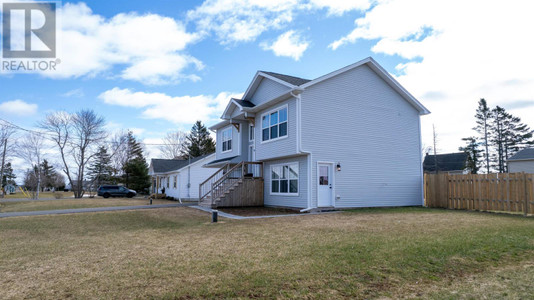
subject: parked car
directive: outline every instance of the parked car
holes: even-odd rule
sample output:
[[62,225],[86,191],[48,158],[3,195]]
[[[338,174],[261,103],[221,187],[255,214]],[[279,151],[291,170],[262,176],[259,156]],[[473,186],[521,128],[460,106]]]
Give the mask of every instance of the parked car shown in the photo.
[[114,197],[126,197],[131,198],[133,197],[138,193],[134,190],[132,190],[122,186],[114,185],[106,185],[98,187],[97,196],[101,196],[105,198]]

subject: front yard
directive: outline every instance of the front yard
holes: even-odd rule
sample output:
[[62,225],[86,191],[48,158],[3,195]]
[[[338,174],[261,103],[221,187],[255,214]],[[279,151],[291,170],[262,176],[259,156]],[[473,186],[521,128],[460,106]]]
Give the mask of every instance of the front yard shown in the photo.
[[[149,199],[135,198],[109,198],[105,199],[101,197],[97,197],[95,198],[67,199],[55,200],[31,201],[9,202],[0,202],[0,213],[14,212],[33,211],[55,210],[62,209],[71,209],[84,208],[103,207],[126,206],[149,205]],[[171,201],[167,200],[155,199],[152,204],[170,204],[179,203],[176,201]]]
[[374,209],[321,215],[245,220],[222,219],[219,224],[211,224],[209,214],[184,207],[148,210],[0,219],[0,289],[2,298],[189,298],[248,298],[257,297],[280,298],[437,298],[529,298],[534,292],[534,219],[521,217],[417,208],[395,209]]

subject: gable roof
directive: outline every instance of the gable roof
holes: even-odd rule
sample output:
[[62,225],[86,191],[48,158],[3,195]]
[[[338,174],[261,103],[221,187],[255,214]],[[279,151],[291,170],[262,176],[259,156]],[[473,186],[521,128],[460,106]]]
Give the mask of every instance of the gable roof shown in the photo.
[[526,148],[518,152],[508,159],[508,161],[525,160],[534,160],[534,148]]
[[453,153],[433,155],[426,155],[423,164],[423,170],[426,172],[435,172],[435,161],[437,160],[438,171],[449,171],[464,170],[466,166],[466,162],[468,157],[467,153],[463,152]]
[[253,103],[247,100],[244,100],[232,98],[232,102],[233,101],[243,108],[251,108],[255,106]]
[[[154,173],[165,173],[173,171],[180,169],[189,165],[189,159],[151,159],[151,163],[152,169]],[[191,164],[197,161],[207,157],[214,154],[212,153],[201,156],[197,157],[191,159]]]
[[262,71],[258,71],[260,72],[271,76],[286,82],[290,84],[295,86],[299,86],[312,80],[306,79],[305,79],[293,76],[283,74],[272,72]]

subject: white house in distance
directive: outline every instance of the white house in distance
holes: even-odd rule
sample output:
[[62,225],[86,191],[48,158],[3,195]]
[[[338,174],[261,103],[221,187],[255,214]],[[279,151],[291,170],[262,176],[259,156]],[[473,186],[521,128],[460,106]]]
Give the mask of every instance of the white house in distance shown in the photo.
[[202,166],[215,158],[215,154],[211,154],[191,159],[152,159],[149,168],[149,174],[152,178],[151,193],[161,193],[162,189],[165,188],[165,194],[176,199],[198,199],[199,184],[208,177],[212,175],[217,170],[204,168]]
[[200,204],[211,207],[260,205],[303,209],[402,206],[423,205],[423,176],[421,154],[420,116],[430,112],[406,90],[372,58],[367,58],[346,67],[312,80],[270,72],[258,71],[241,99],[231,99],[221,117],[222,121],[210,127],[216,134],[216,158],[205,166],[220,169],[200,186]]
[[534,173],[534,148],[525,148],[514,155],[507,160],[509,173],[523,172],[528,173]]

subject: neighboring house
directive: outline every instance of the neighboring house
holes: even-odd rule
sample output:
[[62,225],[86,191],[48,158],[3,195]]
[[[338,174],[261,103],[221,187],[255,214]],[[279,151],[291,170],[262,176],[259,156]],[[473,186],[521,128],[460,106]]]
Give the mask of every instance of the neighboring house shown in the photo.
[[534,148],[525,148],[514,155],[507,160],[508,166],[508,173],[524,172],[529,173],[534,173]]
[[[261,191],[263,205],[269,206],[308,209],[320,207],[338,208],[423,205],[420,117],[430,112],[409,93],[371,57],[315,79],[311,80],[270,72],[258,71],[241,99],[231,99],[221,117],[222,121],[209,128],[216,132],[216,158],[205,166],[222,169],[202,185],[200,204],[215,207],[222,206],[247,205],[246,201],[253,191]],[[260,169],[254,164],[242,163],[250,161],[260,163]],[[250,182],[252,177],[255,181],[253,189]]]
[[208,177],[212,175],[217,170],[204,168],[202,166],[215,158],[215,154],[211,154],[191,159],[152,159],[149,168],[149,174],[152,179],[152,184],[150,189],[151,193],[160,193],[164,187],[166,195],[178,199],[198,199],[199,184]]
[[457,174],[466,174],[470,171],[466,167],[468,156],[468,154],[464,152],[460,152],[456,153],[452,153],[433,155],[426,154],[423,164],[423,169],[425,173],[436,173],[436,161],[437,163],[438,173]]

